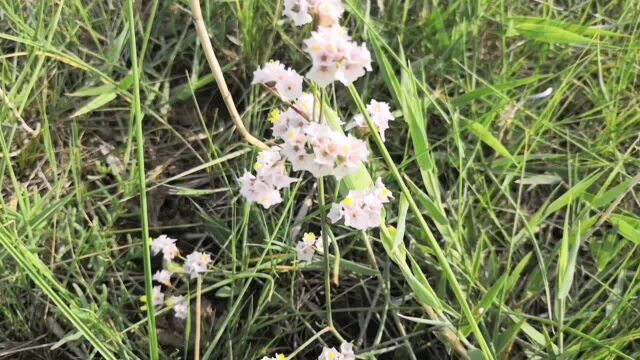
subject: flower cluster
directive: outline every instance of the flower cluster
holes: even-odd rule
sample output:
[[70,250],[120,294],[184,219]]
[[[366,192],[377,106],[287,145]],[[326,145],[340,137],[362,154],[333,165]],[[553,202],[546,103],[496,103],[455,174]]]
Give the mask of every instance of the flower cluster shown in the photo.
[[[390,110],[389,103],[372,100],[366,107],[368,114],[373,122],[377,127],[384,142],[385,138],[385,130],[389,128],[388,122],[395,119]],[[346,129],[348,130],[355,127],[362,128],[369,128],[363,114],[358,114],[353,117],[353,122],[347,125]]]
[[[332,109],[323,109],[324,104],[316,101],[312,94],[304,93],[302,89],[303,78],[294,70],[277,61],[271,61],[254,71],[252,84],[262,84],[278,93],[279,97],[291,105],[284,113],[274,108],[268,119],[273,123],[272,132],[274,137],[284,142],[278,147],[261,153],[255,167],[256,175],[246,172],[239,180],[241,195],[250,201],[259,203],[266,209],[283,201],[279,190],[290,185],[296,179],[289,177],[281,157],[286,158],[294,171],[309,171],[314,177],[333,176],[339,179],[355,173],[368,158],[369,152],[365,142],[328,126],[325,119],[329,114],[340,123]],[[359,44],[352,40],[345,29],[337,23],[345,10],[341,0],[285,0],[284,14],[292,19],[296,25],[303,25],[316,20],[317,27],[305,41],[305,50],[312,58],[312,66],[306,77],[323,88],[337,80],[348,86],[371,69],[371,55],[364,43]],[[371,115],[375,116],[382,132],[388,127],[389,108],[372,102]]]
[[305,40],[305,51],[312,57],[312,67],[305,77],[315,82],[322,87],[326,86],[337,80],[347,86],[365,74],[367,70],[371,72],[371,55],[364,43],[359,45],[353,41],[347,33],[346,29],[337,24],[330,26],[320,27],[312,33],[310,38]]
[[254,71],[252,84],[262,84],[268,87],[276,90],[283,100],[288,101],[293,101],[302,95],[302,87],[303,77],[294,70],[292,69],[286,69],[284,65],[277,61],[272,60],[262,67]]
[[324,252],[323,241],[321,236],[317,236],[313,233],[308,232],[304,234],[302,240],[298,242],[296,246],[297,256],[300,261],[310,262],[312,259],[316,251],[321,254],[325,253]]
[[239,184],[241,185],[240,192],[247,200],[261,204],[265,209],[281,202],[282,198],[279,190],[290,185],[293,182],[297,181],[297,179],[289,177],[285,168],[284,163],[281,159],[280,153],[276,150],[266,150],[259,153],[257,160],[254,166],[256,172],[255,176],[247,171],[239,180]]
[[363,191],[350,191],[347,197],[338,204],[333,203],[330,211],[327,216],[334,223],[344,218],[345,225],[352,227],[359,230],[364,230],[380,226],[383,207],[383,204],[388,202],[392,195],[379,178],[378,178],[374,187]]
[[[194,251],[185,258],[181,270],[179,265],[172,262],[180,253],[176,245],[176,240],[165,235],[161,235],[154,239],[151,245],[151,249],[154,255],[162,254],[164,261],[164,269],[156,271],[153,276],[153,280],[161,284],[153,287],[153,302],[154,306],[159,307],[163,305],[174,309],[175,318],[186,319],[189,308],[189,303],[184,296],[171,296],[165,299],[165,295],[162,291],[162,285],[170,289],[174,287],[171,279],[174,274],[171,270],[178,272],[183,272],[189,275],[191,280],[196,278],[207,271],[211,261],[210,255],[199,251]],[[147,301],[144,297],[142,301]]]
[[314,177],[333,175],[338,179],[356,172],[361,164],[367,159],[369,152],[364,142],[350,135],[346,136],[340,132],[333,130],[325,124],[311,123],[302,128],[300,134],[295,130],[291,131],[283,144],[282,153],[291,163],[294,171],[305,170],[311,172]]
[[[332,175],[339,179],[355,172],[368,156],[368,150],[364,142],[352,136],[348,136],[338,131],[332,130],[328,125],[324,124],[324,118],[315,121],[320,115],[320,105],[316,104],[312,95],[305,93],[288,109],[284,112],[274,111],[270,117],[273,124],[272,130],[273,136],[284,141],[282,145],[281,154],[289,160],[294,171],[309,171],[316,177]],[[330,110],[322,110],[326,115]]]
[[319,24],[324,26],[336,23],[341,17],[344,10],[341,0],[285,0],[284,5],[284,15],[285,15],[291,18],[296,26],[300,26],[312,22],[315,17],[318,23]]

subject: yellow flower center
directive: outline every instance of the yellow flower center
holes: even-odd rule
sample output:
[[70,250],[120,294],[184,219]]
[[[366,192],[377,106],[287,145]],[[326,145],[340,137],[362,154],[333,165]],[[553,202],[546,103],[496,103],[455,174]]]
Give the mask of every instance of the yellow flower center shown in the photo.
[[277,358],[277,360],[287,360],[286,356],[281,354],[279,354]]
[[263,164],[262,163],[256,162],[254,166],[254,168],[256,171],[260,170],[263,166]]
[[296,130],[292,129],[290,131],[289,129],[288,135],[291,140],[295,140],[297,138],[298,132]]
[[338,356],[333,352],[332,352],[328,354],[328,358],[330,359],[334,359]]
[[384,188],[383,191],[383,195],[386,197],[392,196],[390,195],[392,194],[391,191],[386,188]]
[[349,206],[347,207],[353,206],[353,199],[349,197],[347,197],[342,201],[344,202],[342,202],[344,206]]
[[279,109],[273,109],[270,113],[268,118],[271,123],[273,124],[277,123],[280,119],[281,113]]
[[306,243],[311,243],[315,242],[316,238],[316,235],[313,233],[307,232],[309,233],[305,233],[303,237],[303,241],[308,242]]

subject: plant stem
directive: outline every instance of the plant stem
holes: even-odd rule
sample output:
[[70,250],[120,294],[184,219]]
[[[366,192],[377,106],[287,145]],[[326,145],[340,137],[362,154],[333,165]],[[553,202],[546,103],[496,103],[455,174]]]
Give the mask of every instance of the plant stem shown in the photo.
[[142,231],[141,235],[143,242],[143,262],[145,282],[145,289],[147,301],[147,310],[150,359],[155,360],[159,358],[158,341],[157,337],[155,313],[155,305],[153,302],[153,286],[150,247],[151,243],[149,233],[148,210],[146,192],[146,181],[144,161],[144,141],[142,125],[143,115],[141,110],[140,89],[140,77],[138,65],[134,11],[133,0],[128,0],[128,20],[132,70],[133,80],[133,118],[135,122],[135,130],[137,157],[136,166],[138,178],[138,185],[140,193],[140,212]]
[[[328,327],[333,328],[332,310],[331,303],[331,269],[329,257],[329,253],[328,238],[326,226],[325,195],[324,179],[322,176],[318,178],[318,201],[320,212],[320,216],[321,234],[323,246],[323,251],[325,274],[325,297],[327,316],[327,321]],[[324,100],[324,92],[321,88],[320,93],[319,123],[322,121],[322,116]]]
[[201,309],[202,303],[201,305],[202,285],[202,279],[199,275],[197,279],[196,300],[195,327],[195,337],[194,360],[200,360],[200,353],[201,331]]

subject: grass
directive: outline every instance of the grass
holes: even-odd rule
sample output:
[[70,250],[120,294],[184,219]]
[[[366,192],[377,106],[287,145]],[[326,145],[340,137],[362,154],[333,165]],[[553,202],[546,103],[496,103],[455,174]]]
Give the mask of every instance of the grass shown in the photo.
[[[342,338],[353,341],[360,359],[486,358],[635,359],[640,357],[639,267],[640,223],[640,124],[638,100],[640,7],[633,1],[349,1],[344,22],[357,40],[366,41],[374,59],[374,71],[348,88],[338,85],[324,92],[325,103],[347,120],[372,98],[389,102],[397,115],[383,143],[376,133],[367,136],[374,157],[359,174],[339,183],[330,177],[318,182],[306,174],[285,193],[285,202],[267,211],[240,198],[235,180],[254,163],[258,149],[245,143],[235,130],[196,36],[188,1],[0,1],[0,179],[2,183],[0,249],[0,359],[173,359],[194,357],[195,316],[201,321],[201,359],[256,359],[282,352],[298,359],[316,359],[323,345],[338,346]],[[231,93],[248,131],[262,141],[270,139],[268,113],[278,103],[250,84],[253,69],[270,59],[279,59],[304,74],[310,65],[299,45],[309,32],[282,19],[282,2],[247,1],[203,2],[203,18]],[[144,244],[162,233],[178,238],[183,255],[195,249],[212,253],[215,267],[203,278],[199,312],[192,311],[189,322],[177,321],[168,309],[143,308],[141,297],[151,292],[151,274],[162,266]],[[342,199],[347,190],[365,187],[380,176],[396,196],[385,210],[385,227],[364,233],[324,223],[325,209],[318,205]],[[321,230],[332,251],[307,267],[295,262],[295,245],[303,232]],[[195,311],[196,282],[179,281],[175,292],[190,296]],[[531,97],[553,87],[549,97]]]

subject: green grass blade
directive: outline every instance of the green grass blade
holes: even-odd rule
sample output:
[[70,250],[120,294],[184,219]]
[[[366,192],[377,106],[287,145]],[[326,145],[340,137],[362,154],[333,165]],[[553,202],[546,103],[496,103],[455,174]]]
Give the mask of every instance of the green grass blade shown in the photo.
[[117,341],[115,333],[109,330],[100,319],[95,318],[91,312],[85,312],[81,318],[78,314],[79,308],[77,304],[72,300],[70,295],[62,285],[56,281],[54,276],[38,257],[28,251],[17,236],[10,234],[4,226],[0,224],[0,243],[3,247],[19,265],[19,269],[23,270],[40,289],[49,297],[62,313],[73,325],[105,359],[115,360],[120,358],[115,355],[113,350],[106,345],[100,335],[96,334],[91,328],[100,329],[105,333],[111,333]]
[[136,170],[138,177],[138,187],[140,194],[140,215],[142,231],[141,234],[143,245],[142,251],[143,255],[145,284],[145,290],[147,302],[147,310],[149,345],[149,355],[152,360],[159,360],[159,352],[155,314],[155,306],[158,304],[153,304],[153,286],[150,249],[151,241],[149,234],[149,227],[147,197],[145,169],[144,165],[145,161],[144,156],[143,115],[141,109],[140,86],[140,74],[138,66],[136,39],[136,33],[133,0],[127,1],[129,35],[131,56],[131,62],[133,78],[133,87],[132,118],[135,122],[135,133],[137,156]]

